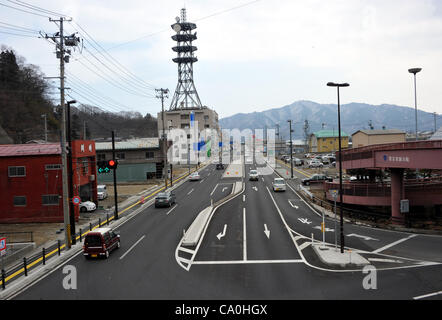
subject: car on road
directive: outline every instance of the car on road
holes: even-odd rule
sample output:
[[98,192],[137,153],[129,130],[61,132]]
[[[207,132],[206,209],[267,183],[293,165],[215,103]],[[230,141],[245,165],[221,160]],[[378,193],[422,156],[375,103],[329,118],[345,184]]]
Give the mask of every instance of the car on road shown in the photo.
[[309,168],[321,168],[323,167],[323,163],[322,163],[318,160],[314,160],[316,159],[312,160],[311,160],[308,165]]
[[108,193],[107,190],[106,185],[97,185],[97,194],[98,200],[102,200],[107,198],[108,197]]
[[325,175],[326,174],[315,174],[308,178],[302,179],[302,184],[307,186],[311,184],[317,183],[321,183],[325,181],[333,182],[333,178]]
[[224,168],[224,164],[220,163],[216,164],[216,170],[224,170],[225,166]]
[[293,158],[293,164],[296,166],[302,166],[304,163],[305,162],[301,159],[297,158]]
[[91,212],[95,210],[97,208],[95,203],[91,201],[84,201],[79,204],[79,208],[80,212]]
[[259,178],[259,174],[257,170],[250,170],[249,173],[249,180],[254,180],[258,181]]
[[176,203],[176,197],[174,193],[170,192],[161,192],[163,193],[158,193],[158,194],[155,198],[155,208],[162,207],[170,207],[174,204]]
[[190,181],[196,181],[200,180],[201,177],[200,176],[198,172],[194,172],[190,175],[189,180]]
[[286,187],[285,180],[282,178],[275,178],[272,183],[272,187],[274,192],[279,191],[286,191]]
[[113,230],[110,228],[99,228],[88,232],[85,237],[83,247],[83,254],[87,259],[90,258],[103,257],[108,258],[111,251],[115,249],[120,248],[120,236],[118,232]]

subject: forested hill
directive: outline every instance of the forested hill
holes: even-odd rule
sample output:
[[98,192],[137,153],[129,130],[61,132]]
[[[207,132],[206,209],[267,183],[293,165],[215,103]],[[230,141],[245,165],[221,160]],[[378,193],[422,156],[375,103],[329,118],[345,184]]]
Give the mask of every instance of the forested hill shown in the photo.
[[[2,47],[0,54],[0,125],[15,144],[24,143],[30,140],[44,140],[44,115],[46,113],[48,134],[48,141],[55,142],[60,141],[60,123],[61,117],[60,108],[55,104],[59,101],[51,99],[58,90],[48,84],[38,66],[24,63],[25,59],[19,56],[11,49]],[[149,114],[143,115],[137,112],[126,112],[114,113],[104,111],[97,106],[77,104],[77,108],[72,106],[71,115],[72,138],[82,138],[86,130],[86,139],[110,138],[111,130],[115,130],[117,138],[142,137],[152,137],[157,136],[157,120]]]

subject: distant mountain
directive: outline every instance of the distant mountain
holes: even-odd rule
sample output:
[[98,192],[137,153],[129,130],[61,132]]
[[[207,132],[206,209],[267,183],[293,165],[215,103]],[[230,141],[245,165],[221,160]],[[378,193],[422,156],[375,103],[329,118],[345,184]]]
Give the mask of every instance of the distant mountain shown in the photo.
[[[337,104],[320,104],[310,101],[301,100],[280,108],[276,108],[260,112],[255,112],[246,114],[242,113],[236,114],[232,116],[220,119],[220,127],[232,129],[237,128],[241,130],[249,128],[275,128],[279,123],[281,136],[284,140],[289,138],[289,130],[287,120],[291,119],[293,132],[292,137],[298,139],[302,139],[304,134],[303,128],[306,119],[308,121],[310,134],[323,128],[329,130],[337,130],[338,126]],[[373,105],[361,103],[350,103],[341,105],[341,130],[350,135],[358,130],[365,129],[370,129],[370,126],[375,129],[399,129],[409,132],[415,132],[415,109],[413,108],[387,104],[377,105]],[[418,110],[418,128],[419,132],[428,131],[434,131],[434,114]],[[440,125],[441,116],[438,116],[437,120]]]

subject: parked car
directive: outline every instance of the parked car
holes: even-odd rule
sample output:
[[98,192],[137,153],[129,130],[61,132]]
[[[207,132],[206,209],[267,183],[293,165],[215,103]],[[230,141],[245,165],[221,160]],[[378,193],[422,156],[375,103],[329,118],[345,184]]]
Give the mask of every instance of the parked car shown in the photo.
[[285,180],[282,178],[275,178],[272,183],[272,187],[274,192],[279,191],[286,191],[286,187]]
[[313,159],[315,160],[311,160],[308,165],[309,168],[319,168],[317,167],[322,168],[323,166],[323,165],[320,161]]
[[155,198],[155,208],[162,207],[167,206],[165,207],[170,207],[174,204],[176,203],[176,197],[174,193],[170,192],[161,192],[163,193],[158,193],[158,194]]
[[301,159],[297,158],[293,158],[293,164],[296,166],[302,166],[304,163],[305,162]]
[[79,208],[80,212],[90,212],[96,210],[96,204],[94,202],[90,201],[84,201],[79,204]]
[[190,175],[189,180],[192,181],[196,181],[200,180],[200,176],[198,172],[194,172]]
[[107,190],[106,185],[97,185],[97,194],[98,200],[102,200],[108,197],[108,193]]
[[258,181],[259,177],[258,171],[256,170],[250,170],[249,175],[249,180],[254,180]]
[[220,163],[216,164],[216,170],[224,170],[224,164]]
[[328,156],[323,156],[321,159],[322,163],[325,164],[329,164],[330,162],[330,160]]
[[321,183],[325,181],[333,182],[333,178],[325,175],[326,174],[315,174],[308,178],[302,179],[302,184],[304,185],[308,185],[316,183]]
[[120,236],[118,232],[114,231],[110,228],[98,228],[94,230],[87,233],[84,239],[83,251],[83,255],[87,258],[93,258],[103,256],[106,258],[108,258],[111,251],[115,249],[120,248]]

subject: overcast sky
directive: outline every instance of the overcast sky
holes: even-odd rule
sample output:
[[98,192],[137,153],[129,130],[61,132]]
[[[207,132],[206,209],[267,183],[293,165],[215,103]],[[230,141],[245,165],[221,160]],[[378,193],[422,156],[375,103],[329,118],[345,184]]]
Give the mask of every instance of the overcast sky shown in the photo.
[[[110,111],[129,110],[155,114],[162,108],[153,88],[168,88],[172,92],[165,105],[168,109],[177,83],[177,65],[170,60],[176,55],[170,48],[175,45],[170,37],[175,33],[171,28],[182,7],[186,7],[188,21],[197,23],[198,62],[194,65],[194,81],[203,104],[216,110],[221,118],[241,112],[246,113],[284,106],[298,100],[309,100],[321,103],[337,103],[336,90],[325,86],[329,81],[350,83],[350,87],[341,90],[341,103],[359,102],[373,104],[393,104],[414,107],[414,87],[412,75],[408,73],[408,68],[419,67],[423,69],[417,76],[418,109],[442,114],[442,0],[260,0],[256,1],[244,0],[154,0],[66,0],[62,1],[40,0],[9,1],[0,0],[0,44],[12,48],[28,62],[40,66],[46,76],[58,76],[59,68],[54,52],[54,46],[44,39],[12,35],[1,32],[22,33],[10,28],[22,27],[43,31],[50,35],[58,30],[57,25],[44,17],[14,10],[10,6],[48,16],[44,13],[22,6],[28,4],[70,16],[74,21],[65,24],[67,33],[71,35],[77,29],[86,37],[85,31],[116,60],[110,61],[95,51],[93,41],[85,42],[81,54],[78,49],[72,54],[70,63],[66,65],[68,84],[72,89],[71,96],[82,102],[96,105]],[[131,72],[130,77],[124,74],[124,69]],[[118,68],[116,61],[127,69]]]

